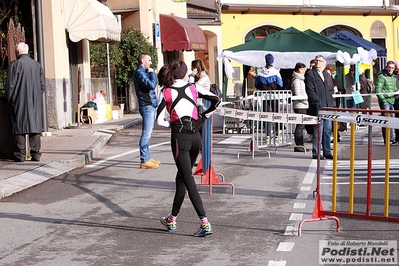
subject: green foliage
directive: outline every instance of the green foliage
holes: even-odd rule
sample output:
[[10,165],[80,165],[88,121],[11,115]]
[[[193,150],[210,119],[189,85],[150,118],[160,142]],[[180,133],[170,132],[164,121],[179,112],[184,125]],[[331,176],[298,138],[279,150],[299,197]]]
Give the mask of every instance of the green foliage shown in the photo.
[[90,52],[91,70],[91,74],[93,78],[107,77],[107,63],[106,44],[104,43],[98,44],[94,44],[90,43]]
[[[133,82],[132,79],[134,73],[138,66],[138,56],[142,53],[147,53],[151,55],[153,68],[157,67],[158,60],[157,56],[156,49],[149,41],[148,37],[144,36],[140,30],[131,28],[127,28],[121,31],[121,41],[111,44],[109,48],[110,58],[110,64],[115,64],[116,74],[116,82],[118,87],[123,87]],[[107,61],[106,44],[90,44],[90,53],[92,69],[92,76],[101,77],[99,76],[105,77],[107,72]]]

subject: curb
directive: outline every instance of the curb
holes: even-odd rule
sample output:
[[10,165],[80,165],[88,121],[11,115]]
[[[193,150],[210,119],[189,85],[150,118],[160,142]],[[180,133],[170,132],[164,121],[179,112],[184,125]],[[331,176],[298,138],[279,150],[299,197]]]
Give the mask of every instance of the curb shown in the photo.
[[107,143],[112,136],[117,131],[131,127],[141,123],[142,119],[141,118],[135,119],[125,124],[109,129],[99,129],[92,134],[101,136],[86,150],[82,152],[74,158],[69,160],[64,160],[54,161],[47,164],[21,174],[5,179],[0,182],[0,199],[7,197],[24,190],[42,183],[48,180],[88,164],[101,150]]

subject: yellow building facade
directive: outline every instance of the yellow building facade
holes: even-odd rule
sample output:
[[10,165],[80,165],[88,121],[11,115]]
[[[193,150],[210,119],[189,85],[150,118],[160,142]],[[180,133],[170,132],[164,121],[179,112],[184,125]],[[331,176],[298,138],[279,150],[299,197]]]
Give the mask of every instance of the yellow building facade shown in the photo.
[[[283,6],[280,8],[273,8],[264,5],[259,7],[239,5],[223,5],[221,17],[222,22],[222,51],[246,42],[254,29],[268,26],[275,29],[282,30],[290,27],[294,27],[302,31],[310,29],[316,32],[326,34],[326,30],[332,28],[347,28],[352,30],[365,39],[386,47],[387,51],[387,60],[399,60],[398,37],[398,22],[397,15],[394,8],[390,8],[384,9],[379,6],[365,8],[361,7],[349,9],[343,9],[327,7],[305,9]],[[239,78],[236,70],[234,80],[243,80],[242,73],[242,65],[232,62],[233,67],[240,70]],[[234,95],[234,84],[230,81],[228,87],[227,94]]]

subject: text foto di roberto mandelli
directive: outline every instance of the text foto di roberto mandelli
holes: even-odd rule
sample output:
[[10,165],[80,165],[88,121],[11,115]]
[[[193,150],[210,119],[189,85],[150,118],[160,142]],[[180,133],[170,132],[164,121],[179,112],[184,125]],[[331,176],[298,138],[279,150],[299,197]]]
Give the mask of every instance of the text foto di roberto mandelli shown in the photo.
[[373,263],[378,264],[382,263],[393,264],[397,264],[397,241],[375,240],[345,240],[335,241],[319,240],[319,262],[323,264],[327,263],[331,264],[338,263],[344,263],[351,264],[359,262],[369,264]]

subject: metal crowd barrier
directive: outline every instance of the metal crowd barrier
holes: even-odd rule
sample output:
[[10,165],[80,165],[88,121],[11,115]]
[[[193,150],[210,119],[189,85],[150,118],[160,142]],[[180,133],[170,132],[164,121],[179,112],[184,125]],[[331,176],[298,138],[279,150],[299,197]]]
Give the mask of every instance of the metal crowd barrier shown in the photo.
[[[250,129],[252,132],[252,137],[247,152],[251,152],[254,159],[255,151],[260,151],[260,148],[274,148],[277,153],[278,147],[292,145],[294,136],[293,127],[297,124],[306,124],[313,125],[317,124],[318,117],[293,113],[291,106],[291,91],[283,90],[275,91],[255,91],[253,95],[237,101],[250,101],[249,106],[252,106],[251,110],[247,110],[231,108],[232,104],[231,102],[222,103],[214,113],[227,118],[233,118],[237,120],[250,121]],[[270,159],[270,151],[263,150],[267,152]],[[240,152],[236,155],[239,159]]]
[[273,122],[256,122],[252,125],[253,131],[253,145],[257,148],[275,148],[275,151],[279,147],[292,145],[293,141],[292,123],[286,120],[279,119],[284,115],[292,113],[292,109],[291,100],[292,94],[290,90],[276,90],[272,91],[255,91],[253,95],[253,111],[260,112],[269,112],[273,113],[271,118]]
[[[332,179],[331,202],[332,206],[330,211],[324,210],[322,203],[320,192],[320,161],[318,158],[317,171],[317,184],[314,192],[317,196],[313,214],[311,218],[305,219],[301,221],[298,227],[298,235],[301,236],[301,228],[305,222],[310,222],[326,220],[335,220],[337,225],[337,231],[341,230],[337,216],[351,217],[360,219],[381,220],[399,222],[399,217],[394,217],[389,215],[390,199],[390,140],[390,131],[394,129],[399,129],[399,119],[395,118],[395,114],[399,114],[399,111],[360,109],[328,108],[322,108],[319,114],[319,118],[324,119],[332,120],[334,124],[333,129],[333,136],[334,140],[333,147],[333,162]],[[385,173],[384,186],[383,211],[383,215],[375,214],[371,213],[372,200],[376,201],[377,199],[372,197],[373,150],[373,145],[372,130],[374,126],[386,128],[385,137],[386,141],[385,148],[385,160],[384,169]],[[349,123],[351,128],[350,137],[349,183],[348,188],[348,211],[343,210],[337,211],[337,189],[338,167],[338,122],[342,122]],[[368,127],[368,143],[366,187],[366,206],[365,211],[355,210],[354,205],[355,201],[359,202],[360,198],[355,198],[355,151],[356,147],[355,140],[356,126],[364,125]]]

